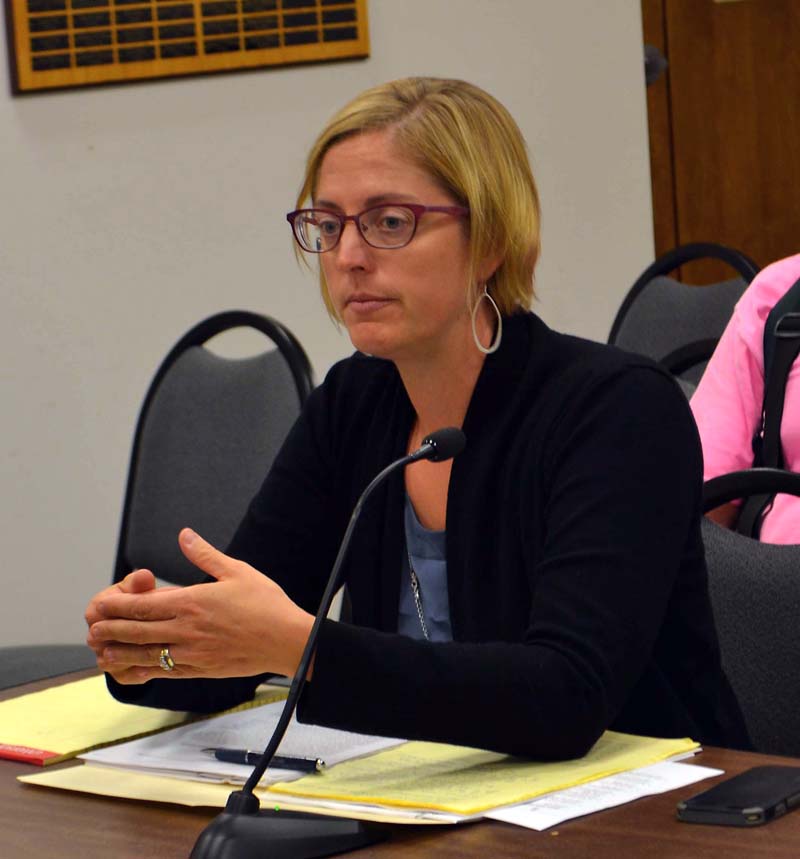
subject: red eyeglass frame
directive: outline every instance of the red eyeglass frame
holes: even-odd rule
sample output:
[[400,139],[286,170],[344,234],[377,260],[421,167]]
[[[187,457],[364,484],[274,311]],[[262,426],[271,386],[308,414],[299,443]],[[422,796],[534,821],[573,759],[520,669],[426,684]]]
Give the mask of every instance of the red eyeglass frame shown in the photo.
[[[297,210],[287,213],[286,217],[292,228],[292,234],[299,246],[305,251],[311,253],[324,253],[334,249],[338,246],[345,227],[348,221],[353,221],[364,241],[371,247],[382,250],[394,250],[407,246],[415,236],[420,217],[427,212],[438,212],[447,214],[457,217],[469,217],[471,210],[462,206],[431,206],[409,203],[394,203],[388,202],[369,207],[356,214],[347,215],[329,209],[312,207]],[[393,207],[411,210],[414,216],[414,227],[408,239],[401,245],[387,246],[376,246],[371,243],[361,225],[361,217],[373,210]],[[330,215],[339,220],[341,227],[335,243],[324,250],[317,250],[306,247],[298,238],[295,221],[298,216],[310,212],[319,212]]]

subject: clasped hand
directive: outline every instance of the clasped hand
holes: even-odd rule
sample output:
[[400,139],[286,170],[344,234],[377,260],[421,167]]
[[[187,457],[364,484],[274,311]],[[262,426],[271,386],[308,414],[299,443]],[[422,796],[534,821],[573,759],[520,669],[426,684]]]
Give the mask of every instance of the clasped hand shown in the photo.
[[[136,570],[116,584],[98,593],[90,602],[84,615],[89,629],[87,643],[96,653],[98,666],[123,684],[138,684],[154,678],[218,677],[247,676],[265,673],[291,675],[296,670],[314,618],[296,605],[276,583],[248,564],[226,556],[188,528],[179,533],[179,546],[188,560],[217,581],[193,586],[156,588],[155,577],[150,570]],[[159,656],[166,646],[176,667],[167,673],[160,666]]]

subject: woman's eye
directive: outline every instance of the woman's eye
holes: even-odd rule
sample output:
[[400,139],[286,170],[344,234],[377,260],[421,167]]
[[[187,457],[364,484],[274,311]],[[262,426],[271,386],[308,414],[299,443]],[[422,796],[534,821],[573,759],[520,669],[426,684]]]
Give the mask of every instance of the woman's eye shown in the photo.
[[323,220],[318,222],[318,228],[322,234],[329,236],[336,235],[339,229],[339,221],[331,219],[329,220]]
[[380,216],[377,223],[379,228],[386,231],[395,231],[403,229],[408,225],[408,218],[401,213],[395,212],[386,212]]

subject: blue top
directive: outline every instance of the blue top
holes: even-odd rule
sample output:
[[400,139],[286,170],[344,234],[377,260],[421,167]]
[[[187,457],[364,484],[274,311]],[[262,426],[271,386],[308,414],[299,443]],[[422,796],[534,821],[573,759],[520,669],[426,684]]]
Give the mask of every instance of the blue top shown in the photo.
[[[446,531],[428,530],[419,522],[410,499],[406,495],[405,506],[405,528],[406,544],[420,587],[422,608],[429,635],[431,641],[452,641],[447,580]],[[398,614],[398,633],[420,640],[424,637],[411,585],[408,557],[403,557]]]

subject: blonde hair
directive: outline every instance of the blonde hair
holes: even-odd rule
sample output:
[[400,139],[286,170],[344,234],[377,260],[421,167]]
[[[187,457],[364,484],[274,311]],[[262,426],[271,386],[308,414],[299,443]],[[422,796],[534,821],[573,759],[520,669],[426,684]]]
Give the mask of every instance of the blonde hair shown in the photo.
[[[540,212],[538,196],[522,134],[507,109],[481,88],[460,80],[414,77],[382,84],[360,94],[337,113],[319,135],[308,156],[303,183],[297,199],[297,208],[314,199],[323,159],[332,146],[346,138],[360,133],[390,129],[401,150],[430,174],[460,204],[469,208],[470,260],[470,281],[468,299],[471,307],[484,287],[476,281],[477,272],[487,259],[501,260],[486,285],[503,315],[509,315],[521,307],[526,309],[534,298],[533,273],[540,249]],[[330,315],[336,316],[320,266],[322,294]]]

